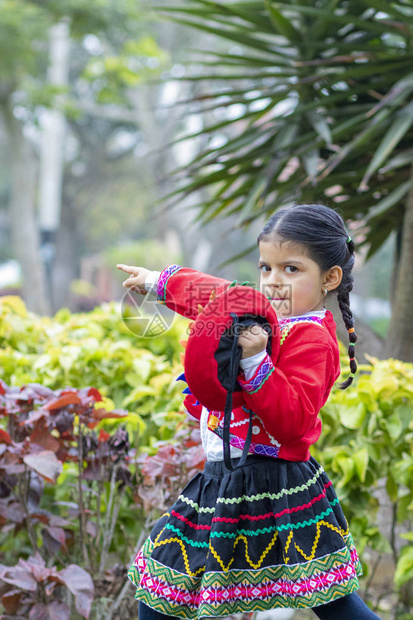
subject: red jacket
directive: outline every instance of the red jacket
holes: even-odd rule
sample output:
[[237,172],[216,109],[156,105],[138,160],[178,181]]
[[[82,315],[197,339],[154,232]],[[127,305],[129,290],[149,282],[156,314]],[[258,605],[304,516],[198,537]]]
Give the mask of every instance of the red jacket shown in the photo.
[[[339,350],[336,335],[336,325],[332,313],[327,310],[324,319],[317,316],[292,317],[279,320],[281,348],[277,364],[273,365],[270,358],[266,356],[251,379],[247,382],[241,370],[237,380],[243,389],[247,407],[253,411],[253,435],[249,452],[295,461],[304,461],[310,459],[309,446],[318,440],[322,426],[318,413],[327,400],[332,387],[340,374]],[[163,270],[158,280],[157,297],[170,308],[190,319],[195,319],[198,313],[198,304],[205,306],[213,289],[219,295],[231,282],[189,269],[173,265]],[[249,417],[244,407],[234,408],[230,431],[230,444],[242,449],[247,434]],[[222,437],[223,412],[209,411],[208,428]],[[202,407],[191,394],[183,402],[190,413],[199,419]]]

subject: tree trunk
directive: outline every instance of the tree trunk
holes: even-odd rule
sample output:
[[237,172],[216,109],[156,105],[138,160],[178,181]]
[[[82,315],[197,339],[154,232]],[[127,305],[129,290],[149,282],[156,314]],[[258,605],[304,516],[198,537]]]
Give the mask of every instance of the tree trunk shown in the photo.
[[[56,238],[60,223],[62,199],[62,188],[64,164],[64,150],[66,134],[66,121],[63,112],[57,108],[44,111],[41,118],[42,135],[40,157],[39,184],[39,207],[38,212],[39,226],[42,236],[42,249],[46,262],[48,290],[53,313],[60,307],[59,302],[64,294],[64,286],[68,292],[70,279],[65,278],[56,278],[54,272],[57,263],[56,254],[58,248]],[[70,39],[70,29],[68,20],[62,20],[50,27],[49,36],[50,43],[49,56],[48,79],[49,84],[54,87],[67,87],[68,83]],[[71,272],[63,267],[59,276],[63,276]],[[64,98],[61,94],[56,100],[56,104],[63,103]],[[54,290],[53,282],[58,283],[59,291]]]
[[15,259],[20,263],[23,275],[22,297],[30,311],[49,316],[51,308],[46,292],[46,277],[40,250],[40,243],[38,227],[35,214],[36,170],[36,158],[30,146],[24,137],[21,122],[14,116],[11,101],[2,101],[1,108],[8,134],[10,158],[10,213],[12,244]]
[[393,358],[408,362],[413,362],[413,243],[413,187],[409,192],[405,206],[405,214],[403,226],[400,261],[397,270],[397,275],[390,322],[384,343],[382,353],[383,358]]
[[53,299],[54,304],[53,311],[56,312],[59,308],[67,307],[72,311],[76,310],[72,305],[72,295],[70,289],[70,282],[77,277],[78,262],[80,254],[78,243],[78,234],[74,207],[68,198],[64,198],[62,203],[60,224],[56,239],[56,257],[54,263],[52,277]]

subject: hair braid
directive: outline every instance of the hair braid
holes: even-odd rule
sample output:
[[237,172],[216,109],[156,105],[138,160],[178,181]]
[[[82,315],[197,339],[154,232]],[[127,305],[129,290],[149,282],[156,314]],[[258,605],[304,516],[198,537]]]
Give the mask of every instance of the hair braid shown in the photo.
[[345,264],[342,266],[343,274],[342,280],[337,290],[337,299],[339,307],[341,311],[344,322],[349,333],[349,343],[348,351],[351,373],[347,380],[339,385],[339,389],[345,389],[350,386],[353,381],[354,376],[357,371],[357,364],[355,358],[355,344],[357,340],[357,336],[354,329],[354,318],[350,308],[350,293],[353,288],[354,277],[351,272],[355,262],[354,249],[354,243],[351,239],[347,244],[349,257]]

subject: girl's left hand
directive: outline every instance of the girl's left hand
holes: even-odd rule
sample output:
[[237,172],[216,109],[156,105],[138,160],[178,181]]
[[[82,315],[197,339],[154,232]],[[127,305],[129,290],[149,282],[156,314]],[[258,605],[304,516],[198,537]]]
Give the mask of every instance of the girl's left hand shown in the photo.
[[254,324],[242,330],[239,336],[238,342],[242,349],[242,359],[255,355],[265,350],[268,342],[268,333],[258,324]]

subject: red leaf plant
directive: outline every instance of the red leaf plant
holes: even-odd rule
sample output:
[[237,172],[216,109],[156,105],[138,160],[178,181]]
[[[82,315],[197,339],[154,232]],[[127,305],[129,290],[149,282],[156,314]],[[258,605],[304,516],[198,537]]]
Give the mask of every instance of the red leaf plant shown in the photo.
[[55,592],[60,590],[60,596],[65,587],[74,595],[76,611],[84,618],[88,619],[90,614],[94,591],[94,584],[89,574],[79,566],[72,564],[59,572],[55,567],[48,568],[40,553],[37,552],[26,560],[20,559],[16,566],[11,567],[0,565],[0,579],[2,583],[0,587],[1,600],[6,613],[0,617],[5,618],[45,620],[69,620],[70,616],[69,608],[64,601],[52,599]]
[[[26,559],[20,558],[15,566],[0,565],[0,598],[5,613],[0,618],[23,618],[33,620],[67,620],[71,615],[61,591],[66,589],[73,594],[76,610],[83,618],[89,618],[93,597],[94,585],[89,573],[79,565],[72,563],[59,570],[52,562],[60,552],[82,557],[86,567],[95,573],[97,557],[90,557],[85,538],[93,530],[98,538],[104,539],[101,549],[105,561],[112,537],[99,530],[98,522],[86,521],[86,517],[92,514],[88,495],[93,490],[84,484],[95,479],[102,487],[109,479],[118,490],[131,480],[125,458],[130,448],[126,431],[120,427],[112,434],[101,430],[98,438],[93,430],[101,419],[126,417],[128,412],[121,410],[107,411],[94,405],[103,398],[96,388],[53,390],[35,383],[20,387],[10,387],[0,380],[0,424],[3,418],[3,428],[0,427],[0,530],[3,536],[25,532],[34,554]],[[67,461],[78,464],[77,496],[68,511],[67,518],[40,507],[46,484],[55,485]],[[54,502],[59,511],[64,503]],[[64,556],[59,555],[60,565]],[[76,523],[79,532],[76,536]]]
[[[124,535],[117,523],[122,500],[128,489],[142,520],[140,538],[144,536],[154,513],[164,510],[173,502],[186,482],[204,466],[205,456],[200,444],[199,430],[189,423],[180,424],[172,445],[159,441],[156,454],[137,456],[135,448],[131,450],[127,430],[122,425],[110,432],[95,427],[105,418],[126,418],[127,412],[118,408],[109,412],[94,405],[103,399],[97,388],[87,387],[79,390],[67,387],[56,391],[35,383],[20,387],[9,387],[0,379],[0,535],[9,537],[20,536],[15,549],[21,549],[21,557],[14,566],[0,565],[0,598],[3,609],[0,619],[65,620],[71,617],[72,598],[79,616],[89,619],[95,591],[107,596],[110,551],[116,552],[112,541]],[[65,493],[70,501],[49,501],[53,494],[45,494],[48,485],[55,485],[66,464],[70,464],[69,477],[65,479]],[[115,583],[111,590],[117,598],[110,609],[117,611],[123,596],[127,567],[116,564],[116,583],[120,583],[119,593]]]
[[135,498],[137,504],[143,503],[143,507],[146,513],[152,510],[164,511],[176,500],[180,492],[185,485],[195,474],[203,469],[205,461],[205,455],[200,442],[200,435],[198,426],[189,417],[187,424],[177,431],[174,438],[176,442],[172,445],[165,442],[157,442],[158,450],[156,454],[151,456],[146,454],[138,457],[137,462],[141,465],[140,474],[140,481]]

